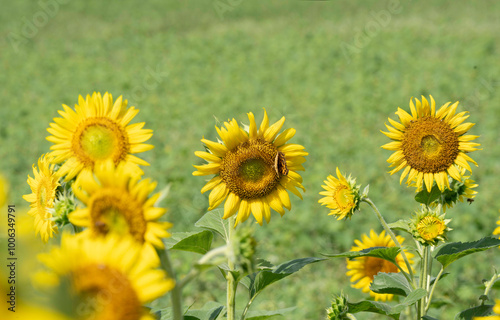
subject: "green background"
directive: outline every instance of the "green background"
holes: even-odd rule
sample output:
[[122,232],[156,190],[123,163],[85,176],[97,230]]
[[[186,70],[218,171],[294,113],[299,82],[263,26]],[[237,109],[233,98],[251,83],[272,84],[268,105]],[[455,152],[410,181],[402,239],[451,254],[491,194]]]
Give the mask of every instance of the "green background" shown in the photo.
[[[292,195],[292,210],[282,218],[275,212],[270,225],[256,228],[260,256],[276,263],[296,258],[349,250],[354,239],[374,228],[378,233],[382,230],[368,207],[364,205],[351,221],[337,221],[317,203],[323,180],[339,166],[342,172],[351,173],[363,187],[370,183],[370,195],[389,221],[407,217],[417,209],[413,189],[399,185],[399,174],[389,176],[386,160],[391,153],[380,148],[388,139],[379,132],[398,107],[408,109],[409,98],[432,94],[438,105],[451,101],[460,101],[459,111],[471,111],[469,121],[477,124],[470,132],[479,135],[483,150],[471,154],[480,166],[473,169],[473,178],[479,183],[477,200],[471,205],[463,204],[449,211],[447,217],[452,218],[450,240],[471,241],[491,234],[499,214],[498,179],[500,169],[498,144],[499,87],[500,2],[436,1],[432,2],[392,1],[142,1],[63,1],[54,8],[54,1],[12,1],[0,10],[0,171],[11,182],[10,203],[26,206],[20,195],[30,192],[25,180],[38,156],[50,150],[46,129],[63,103],[73,106],[79,96],[98,91],[121,95],[140,110],[134,121],[146,121],[146,128],[154,129],[153,150],[139,155],[151,164],[144,172],[159,182],[159,189],[171,184],[170,194],[165,204],[169,209],[168,220],[174,223],[173,232],[188,231],[208,208],[208,194],[199,194],[205,179],[192,176],[193,165],[202,163],[193,153],[203,149],[200,138],[216,139],[215,125],[232,118],[248,124],[246,113],[252,111],[260,122],[265,107],[272,122],[286,116],[285,126],[298,130],[292,141],[304,145],[309,153],[303,175],[306,191],[303,202]],[[344,288],[354,302],[364,295],[349,287],[344,260],[330,260],[310,266],[277,284],[259,297],[252,308],[271,309],[297,306],[290,319],[321,319],[332,295]],[[441,285],[436,298],[457,304],[430,313],[451,318],[456,312],[476,303],[482,291],[481,280],[489,277],[500,261],[497,249],[460,261]],[[224,283],[217,273],[209,271],[186,290],[185,305],[201,306],[214,298],[224,304]],[[175,263],[181,275],[198,256],[174,254]],[[238,306],[244,307],[245,294],[242,289],[238,294]]]

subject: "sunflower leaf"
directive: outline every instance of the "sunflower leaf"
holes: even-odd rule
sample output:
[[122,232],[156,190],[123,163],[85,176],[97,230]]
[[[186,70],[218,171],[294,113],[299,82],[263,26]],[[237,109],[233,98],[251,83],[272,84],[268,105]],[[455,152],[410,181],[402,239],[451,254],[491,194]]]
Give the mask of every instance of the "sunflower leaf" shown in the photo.
[[396,258],[400,251],[400,247],[373,247],[365,249],[358,251],[351,251],[343,253],[337,254],[321,254],[328,257],[348,258],[352,259],[360,257],[375,257],[383,259],[391,262],[396,264]]
[[419,192],[415,195],[415,200],[420,203],[427,205],[429,205],[440,197],[441,193],[437,185],[434,185],[430,192],[429,193],[425,187],[424,189]]
[[302,258],[289,261],[276,266],[269,270],[264,270],[248,275],[245,280],[246,285],[248,285],[250,297],[251,298],[258,294],[265,288],[273,283],[278,281],[298,271],[306,265],[324,260],[326,260],[322,258]]
[[406,219],[401,219],[397,221],[389,224],[389,228],[393,229],[394,230],[398,230],[406,232],[411,234],[410,228],[409,227],[410,221]]
[[400,319],[399,318],[399,314],[393,314],[391,306],[387,304],[381,302],[373,301],[369,301],[365,300],[357,303],[347,303],[348,307],[348,312],[352,314],[362,312],[370,312],[378,314],[386,315],[396,320]]
[[381,294],[392,294],[404,296],[408,296],[412,292],[412,288],[403,274],[399,273],[378,273],[374,278],[370,288],[373,292]]
[[500,246],[500,240],[495,238],[490,237],[486,237],[479,240],[471,242],[459,242],[449,243],[441,247],[435,256],[435,257],[443,266],[445,268],[455,261],[463,257],[473,253],[483,251],[492,248]]
[[204,229],[212,231],[218,234],[225,240],[227,240],[227,231],[229,230],[228,221],[224,219],[222,219],[223,215],[223,211],[219,209],[220,210],[215,210],[205,213],[195,224],[195,226]]
[[478,306],[471,308],[465,310],[456,315],[455,318],[457,320],[471,320],[475,317],[479,317],[486,316],[490,315],[494,306],[492,305],[480,305],[482,306]]
[[213,237],[213,233],[209,231],[206,230],[199,232],[173,233],[171,237],[165,239],[164,242],[167,249],[193,252],[201,254],[206,254],[210,249],[212,243]]

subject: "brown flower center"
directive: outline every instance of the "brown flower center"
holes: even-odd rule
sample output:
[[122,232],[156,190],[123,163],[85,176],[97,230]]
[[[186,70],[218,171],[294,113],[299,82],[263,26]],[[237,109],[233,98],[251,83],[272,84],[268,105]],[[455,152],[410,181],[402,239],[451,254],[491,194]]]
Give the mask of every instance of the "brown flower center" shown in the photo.
[[228,151],[222,160],[220,171],[220,176],[226,184],[230,191],[236,194],[242,199],[253,199],[263,197],[267,195],[273,191],[281,178],[282,174],[277,172],[275,168],[275,160],[278,151],[274,145],[261,139],[253,139],[243,143],[231,151]]
[[380,258],[372,257],[365,257],[365,264],[364,262],[365,269],[364,271],[366,276],[367,276],[372,280],[373,280],[375,275],[376,275],[380,272],[387,273],[395,273],[399,272],[399,269],[392,263],[386,260]]
[[138,297],[128,278],[119,271],[113,269],[105,265],[97,264],[91,264],[78,269],[72,274],[73,283],[75,290],[80,297],[79,302],[76,307],[76,314],[78,319],[95,320],[140,320],[142,313],[142,308]]
[[143,211],[142,204],[137,202],[134,198],[122,189],[107,188],[101,190],[93,195],[88,204],[92,221],[92,230],[96,233],[104,235],[111,231],[122,235],[131,234],[138,242],[144,242],[144,237],[146,230],[146,224]]
[[419,172],[428,173],[436,173],[445,171],[453,164],[459,153],[459,144],[457,135],[447,122],[437,118],[428,116],[416,120],[410,123],[405,131],[402,143],[402,149],[406,160],[409,166]]

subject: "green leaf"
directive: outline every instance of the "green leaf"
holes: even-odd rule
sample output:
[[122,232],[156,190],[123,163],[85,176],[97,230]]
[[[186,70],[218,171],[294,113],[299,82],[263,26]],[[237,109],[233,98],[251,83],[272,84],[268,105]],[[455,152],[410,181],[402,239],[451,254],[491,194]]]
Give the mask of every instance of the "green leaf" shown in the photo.
[[389,224],[388,226],[392,229],[394,230],[398,230],[406,232],[411,234],[411,232],[409,228],[409,224],[410,224],[409,220],[405,219],[401,219],[397,221]]
[[204,230],[200,232],[180,233],[173,233],[171,237],[165,239],[164,242],[167,249],[187,251],[194,252],[201,254],[206,254],[210,249],[213,237],[212,232]]
[[480,305],[482,306],[477,306],[463,311],[456,315],[455,319],[458,320],[472,320],[474,316],[475,317],[487,316],[490,315],[494,306],[492,305]]
[[[451,273],[447,272],[443,272],[440,277],[438,281],[440,281]],[[436,277],[431,277],[430,281],[430,285],[432,286],[436,280]]]
[[476,241],[463,243],[459,242],[450,243],[442,246],[435,256],[435,257],[443,266],[445,268],[455,261],[463,257],[473,253],[483,251],[491,248],[500,246],[500,240],[495,238],[489,237],[484,238]]
[[427,294],[426,290],[419,288],[408,294],[408,295],[401,303],[396,305],[392,307],[387,304],[375,301],[363,301],[356,303],[348,303],[348,312],[351,313],[365,312],[369,312],[386,315],[394,319],[399,319],[400,313],[409,306],[413,305]]
[[285,315],[286,313],[290,313],[296,309],[296,307],[293,307],[289,308],[281,309],[270,311],[250,311],[245,318],[245,319],[250,320],[262,320],[277,319],[281,319],[286,316]]
[[396,264],[396,258],[400,251],[400,247],[373,247],[362,250],[358,251],[351,251],[339,254],[323,254],[324,256],[331,257],[338,257],[342,258],[343,257],[351,259],[355,258],[368,256],[369,257],[375,257],[383,259],[391,262]]
[[421,318],[424,320],[439,320],[439,319],[426,315]]
[[225,240],[227,240],[227,231],[229,230],[228,225],[228,220],[222,219],[223,215],[223,211],[219,209],[217,210],[210,211],[204,214],[203,217],[198,220],[195,224],[195,226],[201,228],[215,232],[221,236]]
[[417,193],[415,197],[415,200],[420,203],[428,205],[439,198],[441,196],[441,192],[438,187],[437,185],[434,185],[430,193],[428,192],[426,188],[423,188],[423,190]]
[[378,314],[386,315],[396,320],[400,319],[399,318],[399,314],[392,314],[392,309],[390,305],[381,302],[373,301],[369,301],[365,300],[357,303],[348,303],[348,312],[352,314],[362,312],[370,312]]
[[407,280],[402,273],[379,273],[375,276],[370,288],[374,292],[382,294],[393,294],[397,295],[406,296],[411,293],[412,289],[410,285]]
[[211,320],[215,320],[221,313],[224,308],[224,306],[219,303],[211,301],[206,304],[201,308],[203,309],[195,310],[189,310],[185,313],[184,318],[185,320],[188,319]]
[[305,266],[309,264],[324,260],[326,259],[321,258],[302,258],[289,261],[274,267],[270,270],[264,270],[248,275],[247,277],[250,281],[248,286],[250,295],[250,299],[251,298],[258,294],[265,288],[271,284],[284,278],[298,271]]

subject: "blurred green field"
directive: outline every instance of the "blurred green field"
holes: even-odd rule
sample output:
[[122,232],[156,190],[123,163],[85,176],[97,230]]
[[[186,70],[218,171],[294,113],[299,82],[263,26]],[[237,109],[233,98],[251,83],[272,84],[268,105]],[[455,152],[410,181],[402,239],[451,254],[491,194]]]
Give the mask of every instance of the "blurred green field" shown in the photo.
[[[303,201],[292,199],[292,211],[281,218],[275,213],[270,225],[257,228],[260,256],[276,263],[299,257],[318,256],[320,252],[341,252],[349,250],[354,239],[373,228],[382,231],[367,205],[349,221],[337,221],[327,215],[328,210],[317,203],[323,180],[339,166],[342,172],[353,174],[363,186],[370,183],[370,195],[390,222],[407,216],[418,207],[413,200],[414,190],[399,185],[399,175],[389,176],[386,160],[391,153],[379,147],[389,140],[379,132],[398,107],[407,108],[410,97],[432,94],[439,105],[449,101],[460,101],[459,111],[470,110],[470,121],[478,124],[470,131],[479,135],[483,150],[471,155],[480,165],[472,172],[480,193],[472,205],[463,204],[448,212],[452,228],[451,241],[471,241],[491,234],[499,216],[500,198],[496,195],[500,173],[499,88],[500,2],[436,1],[432,3],[401,0],[395,12],[390,13],[391,3],[384,1],[151,1],[140,3],[131,0],[116,2],[87,1],[62,3],[45,22],[39,12],[47,9],[32,1],[11,2],[0,10],[0,120],[0,171],[9,179],[11,186],[10,202],[19,207],[26,205],[20,196],[30,192],[25,180],[37,158],[49,148],[46,129],[63,103],[73,106],[78,96],[98,91],[121,95],[141,110],[135,121],[146,121],[146,128],[154,129],[153,150],[140,156],[152,164],[145,169],[146,175],[158,180],[160,188],[171,185],[170,195],[166,202],[174,232],[188,231],[208,208],[208,195],[199,194],[205,179],[192,176],[193,164],[201,163],[193,151],[202,150],[201,137],[216,139],[215,125],[232,117],[247,124],[246,112],[253,111],[259,122],[265,107],[273,122],[285,115],[285,126],[296,128],[295,142],[304,145],[309,154],[303,175],[306,191]],[[332,295],[349,286],[344,260],[330,260],[307,267],[299,273],[277,284],[259,297],[252,308],[271,309],[298,306],[289,319],[322,319]],[[438,299],[456,302],[430,314],[450,320],[455,313],[476,303],[482,291],[481,280],[492,275],[494,266],[500,267],[498,249],[460,261],[439,287]],[[224,286],[215,271],[206,273],[186,290],[186,305],[201,306],[213,298],[224,303]],[[174,254],[178,271],[185,272],[196,256]],[[353,302],[364,297],[358,290],[347,288],[347,292]],[[245,292],[241,289],[238,306],[243,306]]]

